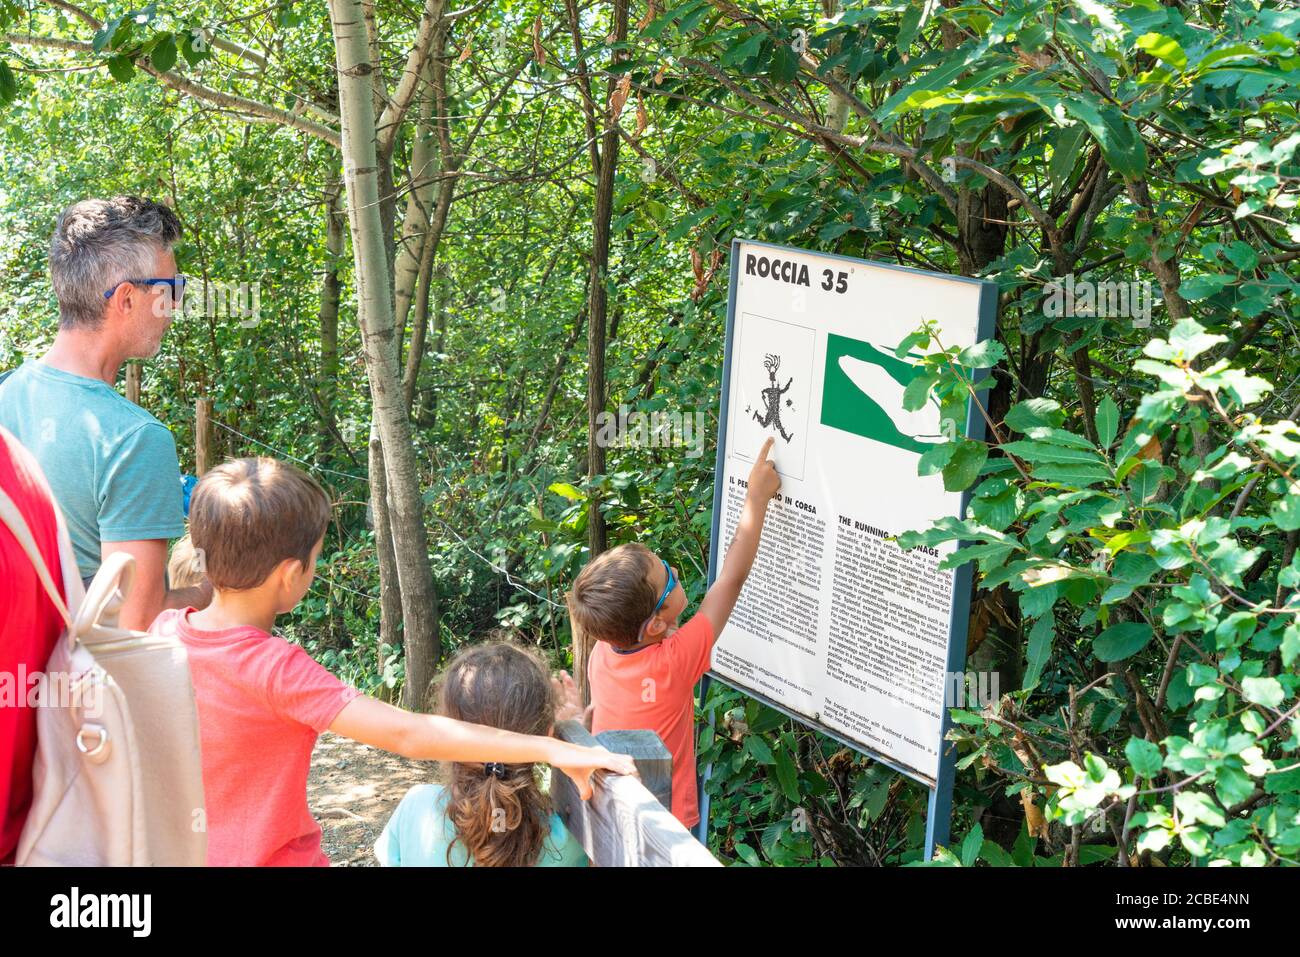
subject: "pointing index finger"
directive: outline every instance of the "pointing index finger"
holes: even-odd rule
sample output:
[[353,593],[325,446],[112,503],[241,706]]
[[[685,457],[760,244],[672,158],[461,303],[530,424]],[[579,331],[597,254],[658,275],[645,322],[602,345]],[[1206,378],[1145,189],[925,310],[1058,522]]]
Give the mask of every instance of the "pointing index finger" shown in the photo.
[[759,462],[763,462],[767,460],[770,451],[774,443],[774,437],[769,436],[765,441],[759,454],[758,459]]

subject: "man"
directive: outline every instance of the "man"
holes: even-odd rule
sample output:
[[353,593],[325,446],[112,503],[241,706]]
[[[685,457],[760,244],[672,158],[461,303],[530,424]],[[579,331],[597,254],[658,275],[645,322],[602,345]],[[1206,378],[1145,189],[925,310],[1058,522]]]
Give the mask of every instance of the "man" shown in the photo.
[[40,360],[28,361],[0,384],[0,426],[8,427],[39,463],[65,516],[82,577],[89,580],[109,554],[124,550],[136,559],[136,577],[119,619],[123,626],[144,631],[164,608],[207,605],[211,589],[206,585],[169,591],[164,580],[168,541],[185,533],[179,469],[173,436],[157,419],[116,392],[113,386],[125,360],[155,356],[184,288],[171,250],[182,229],[168,206],[134,197],[84,200],[67,209],[58,220],[50,246],[50,273],[61,314],[54,344]]
[[[63,628],[62,618],[42,586],[32,560],[5,520],[0,522],[0,652],[0,679],[10,686],[0,691],[0,865],[12,865],[21,832],[29,811],[33,794],[32,773],[36,744],[36,710],[27,706],[31,678],[42,672]],[[0,426],[0,491],[13,503],[57,589],[63,596],[56,513],[50,492],[35,461],[4,428]]]

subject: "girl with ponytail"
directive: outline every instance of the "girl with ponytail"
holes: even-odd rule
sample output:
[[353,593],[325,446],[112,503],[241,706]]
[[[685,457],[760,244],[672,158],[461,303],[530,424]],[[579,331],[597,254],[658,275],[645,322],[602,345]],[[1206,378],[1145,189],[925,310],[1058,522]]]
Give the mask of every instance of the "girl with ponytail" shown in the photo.
[[[375,853],[383,866],[585,866],[588,858],[551,806],[533,764],[457,763],[449,765],[449,783],[417,785],[406,794],[382,832]],[[442,676],[438,690],[439,711],[448,718],[527,734],[550,735],[558,702],[546,666],[534,652],[506,641],[494,641],[467,647],[457,654]]]

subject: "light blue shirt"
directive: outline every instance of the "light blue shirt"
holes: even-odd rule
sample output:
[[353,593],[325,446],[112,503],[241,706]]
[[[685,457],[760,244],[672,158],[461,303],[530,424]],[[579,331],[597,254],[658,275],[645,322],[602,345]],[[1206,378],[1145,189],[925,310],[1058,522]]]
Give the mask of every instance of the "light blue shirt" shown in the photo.
[[29,360],[0,384],[0,424],[11,431],[38,461],[65,517],[82,578],[93,576],[101,564],[101,542],[167,539],[178,538],[185,532],[181,485],[175,443],[170,431],[150,413],[126,399],[102,381],[76,375]]
[[[382,866],[429,867],[466,866],[468,853],[463,844],[457,842],[453,823],[446,813],[447,791],[442,785],[425,784],[412,787],[403,798],[384,828],[375,846],[375,853]],[[550,814],[551,828],[535,866],[548,867],[587,866],[588,860],[581,845],[569,832],[558,815]],[[448,847],[452,850],[448,864]]]

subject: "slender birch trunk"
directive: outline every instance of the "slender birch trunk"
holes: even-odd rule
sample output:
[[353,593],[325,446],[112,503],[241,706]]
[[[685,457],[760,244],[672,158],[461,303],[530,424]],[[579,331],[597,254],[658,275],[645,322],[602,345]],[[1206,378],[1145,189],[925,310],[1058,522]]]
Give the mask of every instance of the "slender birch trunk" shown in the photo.
[[416,459],[400,384],[391,268],[389,258],[391,232],[386,235],[380,202],[386,178],[378,158],[371,57],[361,0],[329,0],[336,49],[347,203],[355,266],[359,323],[371,395],[373,428],[382,450],[382,469],[370,475],[376,513],[387,504],[404,629],[406,668],[403,705],[421,709],[440,654],[437,598],[431,573]]

